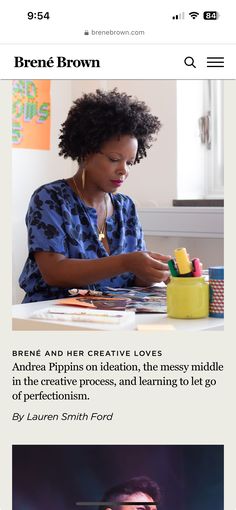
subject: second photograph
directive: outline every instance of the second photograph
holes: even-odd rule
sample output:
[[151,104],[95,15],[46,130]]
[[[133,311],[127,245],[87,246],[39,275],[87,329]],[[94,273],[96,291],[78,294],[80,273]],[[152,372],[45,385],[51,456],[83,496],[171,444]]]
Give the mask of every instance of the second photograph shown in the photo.
[[13,445],[13,510],[175,510],[223,510],[223,464],[224,450],[222,445]]

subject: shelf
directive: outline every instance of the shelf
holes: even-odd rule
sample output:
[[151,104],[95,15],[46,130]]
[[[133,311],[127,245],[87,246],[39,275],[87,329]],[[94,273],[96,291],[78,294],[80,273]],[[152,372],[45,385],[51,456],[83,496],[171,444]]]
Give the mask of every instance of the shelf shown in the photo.
[[224,209],[221,207],[184,207],[179,207],[138,209],[138,213],[143,229],[145,236],[183,237],[216,238],[223,238],[224,234]]

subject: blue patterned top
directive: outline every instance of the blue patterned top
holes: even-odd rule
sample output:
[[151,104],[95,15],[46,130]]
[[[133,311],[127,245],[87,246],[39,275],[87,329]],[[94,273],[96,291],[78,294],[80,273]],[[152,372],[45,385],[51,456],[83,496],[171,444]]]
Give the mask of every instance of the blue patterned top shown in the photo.
[[[110,249],[110,254],[108,254],[102,242],[98,240],[97,223],[97,214],[95,209],[84,204],[74,192],[66,180],[62,179],[39,187],[32,195],[26,217],[26,223],[28,231],[28,246],[29,254],[19,280],[20,286],[26,293],[23,303],[69,297],[68,288],[51,287],[44,281],[34,258],[34,252],[38,251],[59,253],[68,258],[81,259],[93,259],[146,249],[140,224],[136,213],[135,206],[130,198],[122,194],[110,195],[114,210],[113,215],[106,220],[107,228],[107,238]],[[134,285],[134,275],[130,273],[124,273],[117,276],[100,281],[89,287],[101,291],[105,286],[120,287],[128,287]]]

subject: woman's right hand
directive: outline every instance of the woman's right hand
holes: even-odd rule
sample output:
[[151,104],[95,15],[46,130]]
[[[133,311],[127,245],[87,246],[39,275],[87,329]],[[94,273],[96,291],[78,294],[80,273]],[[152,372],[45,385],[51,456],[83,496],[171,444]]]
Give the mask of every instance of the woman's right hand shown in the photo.
[[135,284],[143,286],[148,285],[167,280],[169,276],[169,270],[167,262],[171,257],[152,252],[139,251],[95,259],[67,259],[63,254],[48,252],[35,252],[34,257],[44,280],[49,286],[53,286],[65,288],[76,287],[83,287],[117,275],[126,272],[130,272],[135,274],[136,280]]
[[167,263],[172,257],[153,252],[145,252],[141,251],[127,254],[129,258],[129,271],[135,274],[137,278],[149,285],[163,281],[165,282],[170,276],[169,268]]

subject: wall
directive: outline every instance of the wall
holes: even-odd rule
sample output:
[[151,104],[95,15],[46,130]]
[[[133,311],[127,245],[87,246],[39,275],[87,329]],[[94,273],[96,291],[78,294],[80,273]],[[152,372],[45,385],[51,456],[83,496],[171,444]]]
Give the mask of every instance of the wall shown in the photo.
[[44,183],[71,175],[71,162],[58,156],[58,138],[60,126],[67,116],[68,110],[71,105],[71,81],[51,81],[51,147],[50,151],[43,151],[24,149],[12,149],[12,211],[13,233],[13,276],[12,280],[13,286],[13,303],[20,303],[25,293],[19,287],[17,282],[27,256],[27,234],[25,224],[25,216],[31,195],[35,189]]
[[153,237],[149,236],[147,239],[148,249],[154,251],[167,254],[173,256],[175,248],[180,247],[185,247],[192,258],[199,257],[205,269],[210,266],[214,266],[223,265],[224,261],[224,244],[222,239],[216,239],[194,238],[185,238],[181,237],[177,238],[171,237]]

